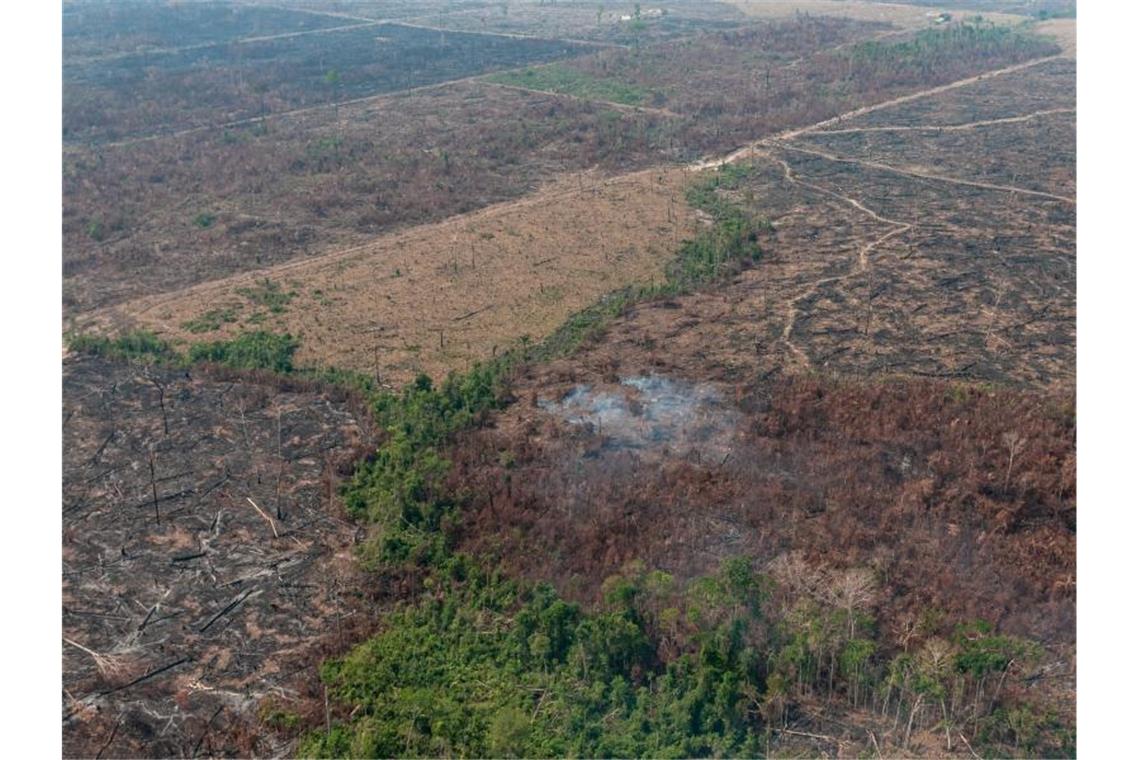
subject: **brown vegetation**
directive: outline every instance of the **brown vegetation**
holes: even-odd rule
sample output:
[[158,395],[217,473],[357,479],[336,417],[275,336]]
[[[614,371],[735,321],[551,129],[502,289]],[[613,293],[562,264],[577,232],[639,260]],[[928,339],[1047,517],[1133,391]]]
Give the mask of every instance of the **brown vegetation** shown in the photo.
[[589,305],[606,293],[631,283],[659,281],[677,243],[692,234],[695,221],[683,198],[683,171],[648,171],[609,180],[593,174],[567,176],[545,192],[439,223],[385,236],[346,251],[208,283],[171,294],[139,299],[82,317],[80,325],[108,327],[140,326],[181,342],[202,339],[195,323],[220,314],[209,337],[230,336],[258,325],[300,337],[299,363],[352,368],[397,386],[422,371],[441,376],[451,369],[461,369],[510,346],[524,336],[536,338],[550,333],[571,314]]
[[[1004,630],[1061,645],[1073,643],[1075,512],[1074,416],[1071,396],[976,388],[926,380],[866,382],[797,377],[730,383],[702,380],[709,368],[689,355],[687,378],[655,366],[602,369],[590,360],[582,370],[565,361],[527,375],[515,389],[522,400],[497,420],[495,429],[469,436],[456,449],[456,482],[475,496],[461,539],[473,550],[493,552],[507,567],[529,578],[549,581],[571,598],[594,604],[602,581],[636,559],[685,579],[709,573],[723,557],[744,554],[763,564],[789,551],[799,551],[815,565],[873,567],[886,587],[881,618],[894,625],[936,609],[948,623],[980,617],[998,622]],[[596,394],[619,391],[616,380],[645,376],[670,377],[695,399],[691,381],[705,382],[702,393],[718,398],[674,430],[667,425],[633,442],[621,424],[593,429],[526,401],[557,401],[576,385]],[[703,438],[691,436],[693,428],[711,431]]]
[[[604,106],[475,84],[464,84],[228,131],[208,131],[127,147],[68,152],[64,172],[64,300],[70,311],[82,311],[144,294],[174,290],[203,281],[360,244],[394,228],[434,221],[513,198],[539,188],[561,174],[597,165],[609,172],[637,169],[659,159],[660,116],[617,112]],[[209,225],[195,224],[201,213],[208,215]]]

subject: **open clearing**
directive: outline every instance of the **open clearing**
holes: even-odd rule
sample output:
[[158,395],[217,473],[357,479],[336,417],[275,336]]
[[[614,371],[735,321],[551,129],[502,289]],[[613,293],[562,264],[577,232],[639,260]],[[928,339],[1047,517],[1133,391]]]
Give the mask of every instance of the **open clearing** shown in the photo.
[[[547,67],[531,83],[524,68],[507,78],[448,84],[428,90],[326,107],[225,128],[207,128],[139,144],[70,149],[65,161],[65,307],[70,315],[154,292],[166,292],[293,259],[328,254],[365,243],[373,236],[514,198],[566,173],[597,166],[611,174],[722,153],[760,137],[834,117],[868,102],[879,102],[1050,51],[1039,42],[978,48],[965,60],[950,58],[937,67],[883,66],[906,49],[906,39],[867,41],[892,32],[890,27],[832,19],[800,18],[647,46],[640,51],[610,50]],[[529,89],[563,90],[545,95]]]
[[[770,218],[775,230],[762,245],[767,257],[713,297],[695,296],[678,299],[673,308],[651,305],[639,308],[614,331],[615,353],[624,357],[653,354],[656,345],[689,346],[731,379],[789,368],[865,374],[907,374],[1072,387],[1075,363],[1075,206],[1072,194],[1074,131],[1073,117],[1062,114],[1060,125],[1042,117],[983,126],[931,135],[919,130],[873,133],[891,136],[897,156],[910,158],[893,166],[856,157],[828,157],[813,149],[818,139],[848,139],[861,133],[802,132],[791,139],[773,139],[740,156],[753,164],[746,177],[720,191]],[[1051,62],[1043,76],[1035,65],[997,78],[1020,83],[1024,114],[1040,107],[1033,84],[1042,76],[1056,84]],[[990,149],[985,162],[963,161],[950,135],[978,135]],[[988,100],[992,79],[932,95],[961,109],[974,92]],[[919,98],[892,109],[937,115],[948,109]],[[1045,161],[1035,147],[1059,130],[1066,134],[1051,145],[1055,155]]]
[[609,173],[639,169],[661,160],[663,118],[653,114],[624,113],[607,106],[469,82],[231,130],[207,131],[116,149],[68,152],[64,161],[64,301],[69,312],[79,312],[146,294],[171,291],[240,272],[359,245],[386,231],[434,221],[511,199],[539,189],[559,175],[596,166]]
[[346,25],[344,20],[274,7],[236,6],[226,3],[159,4],[142,0],[121,0],[115,3],[64,3],[63,26],[64,56],[70,60],[101,58],[157,50],[206,44],[225,44],[244,38],[308,32]]
[[[214,334],[225,336],[257,324],[301,337],[300,362],[341,367],[379,374],[383,382],[402,383],[421,371],[439,376],[507,348],[524,335],[541,337],[607,292],[632,283],[658,282],[677,242],[692,234],[696,220],[683,200],[683,170],[641,172],[610,180],[593,175],[563,177],[558,185],[534,196],[450,220],[383,237],[350,250],[206,284],[168,295],[139,299],[90,316],[101,324],[141,326],[177,340],[197,338],[182,326],[208,312],[233,312],[236,320]],[[239,291],[262,288],[266,280],[291,294],[279,314],[263,308]]]
[[[931,7],[922,7],[915,4],[880,2],[867,2],[863,0],[726,0],[727,3],[737,8],[749,17],[765,19],[778,19],[803,14],[844,17],[865,21],[884,22],[906,28],[921,28],[931,24],[931,16],[943,10],[935,4]],[[989,11],[979,13],[986,19],[995,23],[1010,24],[1023,22],[1025,16]]]
[[351,27],[321,36],[298,36],[234,46],[212,46],[64,66],[64,137],[68,142],[102,142],[192,128],[439,83],[493,70],[552,60],[584,52],[590,48],[574,43],[440,32],[401,25]]

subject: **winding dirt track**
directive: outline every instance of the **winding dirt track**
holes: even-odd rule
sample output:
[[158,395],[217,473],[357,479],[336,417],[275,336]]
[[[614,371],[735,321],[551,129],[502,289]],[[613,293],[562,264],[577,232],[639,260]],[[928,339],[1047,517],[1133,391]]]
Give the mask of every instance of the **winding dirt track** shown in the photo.
[[874,239],[860,248],[854,263],[845,274],[818,280],[790,300],[787,305],[787,317],[781,333],[781,341],[804,367],[811,366],[811,361],[807,354],[792,341],[791,337],[800,314],[799,303],[814,294],[823,285],[842,282],[866,271],[869,265],[869,255],[871,251],[889,239],[912,229],[913,224],[886,218],[868,208],[856,198],[838,193],[811,183],[798,179],[787,162],[768,153],[761,156],[778,164],[783,168],[785,179],[790,182],[837,199],[854,207],[878,222],[895,226],[895,228]]

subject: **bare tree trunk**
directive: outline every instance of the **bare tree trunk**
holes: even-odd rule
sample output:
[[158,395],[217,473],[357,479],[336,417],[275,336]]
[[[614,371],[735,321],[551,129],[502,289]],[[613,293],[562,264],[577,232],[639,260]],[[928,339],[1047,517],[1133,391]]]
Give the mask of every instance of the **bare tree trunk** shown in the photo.
[[903,745],[904,748],[908,748],[912,730],[915,718],[919,710],[922,706],[924,697],[920,695],[911,711],[909,717]]

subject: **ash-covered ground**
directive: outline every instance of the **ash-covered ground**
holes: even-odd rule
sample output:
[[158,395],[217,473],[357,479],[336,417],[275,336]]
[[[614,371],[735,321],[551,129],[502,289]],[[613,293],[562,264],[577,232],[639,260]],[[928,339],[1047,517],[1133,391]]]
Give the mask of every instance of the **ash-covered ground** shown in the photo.
[[312,388],[294,388],[191,371],[163,369],[74,356],[64,362],[63,489],[63,734],[65,756],[178,756],[281,753],[289,743],[288,731],[265,737],[265,723],[287,725],[316,686],[316,666],[324,655],[352,644],[354,626],[367,625],[360,611],[366,604],[352,552],[358,529],[344,519],[334,497],[336,484],[372,437],[347,397]]

